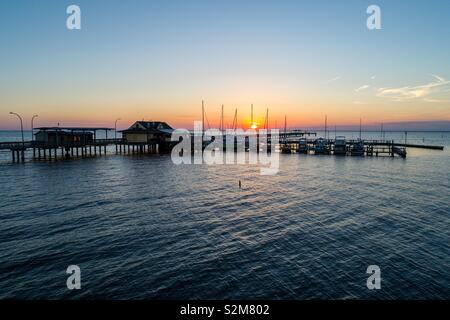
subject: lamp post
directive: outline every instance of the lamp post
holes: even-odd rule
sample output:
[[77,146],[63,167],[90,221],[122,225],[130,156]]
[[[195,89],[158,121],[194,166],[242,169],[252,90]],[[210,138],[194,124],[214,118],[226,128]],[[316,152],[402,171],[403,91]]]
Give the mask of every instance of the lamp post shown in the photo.
[[34,141],[34,137],[33,133],[34,131],[34,119],[38,117],[38,115],[33,115],[32,119],[31,120],[31,127],[32,141]]
[[115,127],[114,125],[115,131],[114,129],[115,133],[115,141],[117,138],[117,122],[121,120],[120,118],[119,118],[115,120]]
[[20,121],[21,127],[22,144],[23,146],[24,148],[24,137],[23,126],[23,122],[21,116],[19,114],[12,112],[9,113],[12,115],[14,115],[18,117]]

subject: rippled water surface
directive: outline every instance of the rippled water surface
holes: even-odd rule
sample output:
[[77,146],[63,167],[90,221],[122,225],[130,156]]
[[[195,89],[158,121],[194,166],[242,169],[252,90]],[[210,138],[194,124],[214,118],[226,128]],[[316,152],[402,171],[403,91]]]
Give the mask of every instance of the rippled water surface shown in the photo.
[[[0,212],[0,298],[34,298],[205,299],[262,298],[266,299],[393,298],[414,299],[433,298],[450,299],[450,199],[450,151],[410,150],[407,158],[362,158],[304,155],[280,155],[280,173],[274,176],[261,176],[258,166],[175,166],[168,155],[137,156],[109,155],[95,158],[51,162],[27,162],[23,164],[10,164],[9,153],[1,153],[0,175],[1,189]],[[372,292],[366,288],[366,267],[373,264],[380,266],[382,273],[382,290]],[[82,290],[67,291],[65,269],[72,264],[81,266]],[[440,144],[450,145],[450,133],[426,137]],[[238,188],[238,180],[242,180],[242,189]]]

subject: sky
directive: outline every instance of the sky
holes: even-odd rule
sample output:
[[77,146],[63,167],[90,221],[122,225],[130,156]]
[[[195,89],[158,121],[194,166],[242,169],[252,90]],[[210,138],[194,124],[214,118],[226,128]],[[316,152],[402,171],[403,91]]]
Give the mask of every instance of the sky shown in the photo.
[[[41,0],[0,1],[0,129],[17,129],[17,118],[10,115],[10,111],[21,113],[26,128],[30,126],[31,117],[36,114],[35,126],[114,126],[114,121],[119,118],[118,126],[125,129],[136,120],[161,120],[179,128],[192,128],[194,120],[201,120],[201,100],[205,101],[207,118],[211,126],[218,127],[221,105],[225,108],[225,124],[231,124],[237,107],[239,121],[244,128],[250,122],[250,105],[254,104],[254,121],[262,124],[268,107],[270,127],[282,126],[286,114],[289,127],[305,128],[322,125],[326,115],[330,126],[358,125],[360,117],[367,124],[429,121],[429,129],[433,129],[433,122],[450,123],[450,0],[389,1],[375,0],[229,0],[225,1],[207,0]],[[81,30],[68,30],[66,26],[66,7],[76,3],[81,9]],[[369,30],[366,25],[368,5],[377,4],[381,10],[381,30]]]

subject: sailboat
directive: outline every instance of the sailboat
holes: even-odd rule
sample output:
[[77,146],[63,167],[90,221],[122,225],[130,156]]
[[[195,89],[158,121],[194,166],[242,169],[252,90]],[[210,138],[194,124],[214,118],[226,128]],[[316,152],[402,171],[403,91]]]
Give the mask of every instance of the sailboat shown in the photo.
[[328,153],[328,150],[327,143],[326,139],[322,138],[319,138],[315,140],[314,146],[314,150],[315,154],[324,154]]
[[360,118],[360,136],[356,143],[353,144],[350,149],[350,154],[353,156],[364,156],[365,152],[364,146],[364,142],[362,139],[362,123]]
[[325,116],[325,127],[324,134],[325,138],[319,138],[315,140],[314,146],[314,150],[315,154],[329,154],[330,152],[328,140],[326,139],[327,133],[327,116]]
[[287,154],[293,153],[290,147],[287,142],[287,118],[285,115],[285,120],[284,135],[284,139],[283,143],[281,147],[281,152]]

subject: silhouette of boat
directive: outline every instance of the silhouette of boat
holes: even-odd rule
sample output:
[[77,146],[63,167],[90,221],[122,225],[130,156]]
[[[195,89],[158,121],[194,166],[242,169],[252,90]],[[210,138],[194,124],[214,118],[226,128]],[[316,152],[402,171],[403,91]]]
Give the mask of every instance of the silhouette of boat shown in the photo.
[[334,155],[346,155],[347,151],[347,145],[346,140],[344,136],[337,136],[334,143]]
[[358,141],[351,146],[350,151],[351,155],[354,156],[364,156],[365,151],[364,148],[364,141],[360,139],[358,139]]

